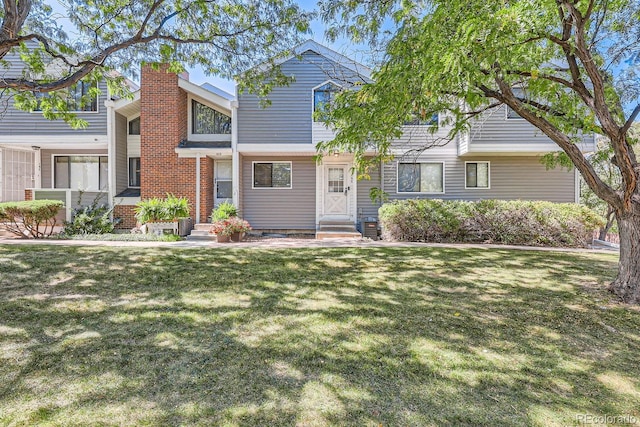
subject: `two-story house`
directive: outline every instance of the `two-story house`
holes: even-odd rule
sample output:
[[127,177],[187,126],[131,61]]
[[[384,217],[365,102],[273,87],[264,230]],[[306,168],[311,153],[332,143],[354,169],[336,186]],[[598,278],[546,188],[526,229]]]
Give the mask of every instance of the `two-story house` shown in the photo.
[[[73,129],[61,120],[46,120],[40,111],[28,112],[14,108],[11,98],[6,96],[0,99],[0,201],[24,200],[26,188],[28,198],[33,197],[32,189],[40,190],[36,198],[61,199],[69,206],[77,206],[79,202],[85,205],[102,195],[103,202],[108,202],[108,128],[109,114],[104,102],[109,98],[106,82],[100,84],[101,95],[91,103],[81,107],[77,101],[79,97],[86,94],[90,88],[88,83],[81,82],[69,89],[69,108],[88,123],[84,129]],[[0,69],[3,77],[18,77],[22,75],[24,67],[17,54],[11,54],[4,58],[8,66]]]
[[[172,194],[189,198],[195,222],[206,222],[214,206],[224,200],[231,200],[256,230],[314,232],[324,223],[354,224],[362,218],[377,216],[378,204],[371,201],[369,194],[372,187],[382,188],[392,199],[421,197],[476,200],[489,198],[547,200],[558,202],[578,201],[578,175],[561,169],[547,170],[540,162],[540,155],[559,149],[553,142],[505,107],[493,110],[478,118],[470,132],[443,146],[421,151],[410,150],[427,143],[436,136],[427,131],[432,121],[407,123],[403,137],[394,143],[396,159],[370,171],[371,180],[357,180],[352,170],[353,158],[350,153],[330,153],[317,161],[316,143],[332,138],[333,132],[322,123],[314,120],[316,110],[325,108],[335,92],[369,80],[369,69],[313,41],[307,41],[295,50],[295,55],[279,60],[282,72],[294,78],[290,85],[274,88],[269,95],[270,105],[264,108],[256,96],[245,93],[229,94],[208,84],[198,85],[189,82],[188,77],[167,72],[166,67],[142,67],[140,88],[131,99],[98,101],[99,111],[86,113],[90,118],[105,113],[100,136],[87,134],[96,126],[80,131],[71,131],[65,123],[47,122],[35,113],[14,112],[18,116],[27,115],[33,120],[17,125],[3,119],[1,126],[3,150],[13,150],[19,140],[6,144],[4,134],[38,134],[38,139],[22,138],[20,147],[33,156],[34,180],[35,198],[52,195],[44,189],[63,189],[68,199],[79,186],[107,192],[123,228],[134,227],[133,209],[139,199]],[[44,141],[63,129],[70,138],[65,145],[45,145]],[[52,132],[34,132],[40,120],[53,128]],[[583,149],[588,151],[594,148],[594,137],[584,137]],[[84,182],[76,179],[81,168]]]

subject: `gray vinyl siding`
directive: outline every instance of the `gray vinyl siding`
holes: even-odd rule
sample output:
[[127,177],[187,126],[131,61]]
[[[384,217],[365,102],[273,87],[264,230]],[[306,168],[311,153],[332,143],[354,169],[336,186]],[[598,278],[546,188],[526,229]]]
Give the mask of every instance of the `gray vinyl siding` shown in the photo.
[[53,188],[52,175],[52,170],[53,166],[52,161],[52,156],[65,155],[98,155],[107,156],[107,149],[92,150],[84,149],[83,150],[77,149],[69,149],[49,150],[41,149],[41,179],[42,181],[41,188]]
[[369,171],[370,179],[369,180],[365,179],[358,180],[357,185],[357,213],[359,218],[374,217],[378,217],[378,209],[380,206],[380,202],[372,202],[370,195],[370,190],[375,187],[380,188],[381,184],[380,177],[380,166],[375,166]]
[[115,140],[116,184],[115,195],[129,187],[128,186],[128,165],[127,142],[127,118],[115,112]]
[[[418,161],[435,162],[445,161],[445,194],[397,193],[397,161],[386,163],[384,170],[384,188],[391,199],[430,198],[474,200],[487,199],[496,199],[511,200],[515,199],[532,200],[545,200],[555,202],[575,202],[575,174],[559,168],[548,170],[540,162],[538,157],[488,157],[473,156],[462,158],[458,158],[445,152],[428,152],[419,157]],[[490,161],[490,189],[465,189],[465,161],[469,162],[478,161]]]
[[[507,119],[507,106],[503,106],[490,110],[479,116],[473,123],[469,136],[471,145],[503,145],[507,146],[517,144],[550,144],[553,150],[559,150],[553,141],[545,135],[538,129],[525,120],[520,118],[515,118]],[[583,140],[590,143],[594,140],[592,135],[588,135],[583,138]]]
[[[0,121],[0,136],[40,135],[44,136],[57,135],[85,135],[107,134],[107,110],[104,103],[108,96],[107,83],[103,81],[99,85],[101,93],[97,101],[98,112],[78,112],[76,116],[89,122],[85,129],[72,129],[68,124],[61,120],[48,120],[43,117],[41,112],[35,112],[31,113],[15,109],[11,100],[3,99],[0,95],[0,106],[4,109],[4,103],[8,101],[7,110]],[[0,67],[0,77],[13,78],[22,76],[22,68],[19,58],[16,54],[9,54],[3,59],[10,63],[9,68]]]
[[[315,229],[316,165],[312,157],[288,157],[284,156],[272,157],[255,157],[243,156],[241,165],[242,190],[242,216],[256,229]],[[292,161],[292,185],[291,189],[252,188],[253,178],[252,166],[254,161],[269,162]]]
[[281,70],[285,75],[294,77],[295,81],[288,86],[274,88],[268,96],[271,105],[265,108],[260,106],[259,98],[253,95],[245,93],[238,93],[239,106],[237,111],[238,129],[238,143],[267,144],[275,143],[310,144],[312,140],[312,89],[329,80],[346,86],[345,81],[353,81],[357,79],[354,72],[343,67],[311,51],[302,54],[301,59],[294,58],[281,64]]

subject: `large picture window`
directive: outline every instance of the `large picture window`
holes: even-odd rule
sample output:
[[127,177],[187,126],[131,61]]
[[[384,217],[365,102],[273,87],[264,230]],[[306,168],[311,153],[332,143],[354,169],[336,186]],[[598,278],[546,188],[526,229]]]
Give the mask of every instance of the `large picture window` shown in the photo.
[[465,184],[466,188],[489,188],[490,184],[490,166],[489,162],[466,162],[465,166],[466,170],[465,177]]
[[129,159],[129,187],[140,187],[140,168],[141,166],[140,161],[140,157],[133,157]]
[[291,188],[292,184],[292,162],[254,162],[253,167],[253,183],[254,188]]
[[228,116],[214,109],[204,105],[192,99],[192,134],[231,134],[231,118]]
[[444,164],[439,162],[437,163],[423,163],[398,163],[398,192],[403,193],[444,193]]
[[104,191],[108,189],[108,160],[107,156],[54,156],[54,187],[88,191]]

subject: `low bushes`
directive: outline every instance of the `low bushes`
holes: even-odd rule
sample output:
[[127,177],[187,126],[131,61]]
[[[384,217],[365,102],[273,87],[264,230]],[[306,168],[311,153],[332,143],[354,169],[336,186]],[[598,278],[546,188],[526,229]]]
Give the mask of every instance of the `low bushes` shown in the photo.
[[80,235],[88,235],[112,233],[116,225],[120,220],[111,221],[111,214],[114,208],[104,205],[98,205],[98,201],[94,199],[94,202],[89,206],[74,209],[72,222],[65,222],[64,227],[63,234],[67,236]]
[[151,222],[171,222],[175,221],[179,218],[185,218],[189,216],[190,211],[187,197],[177,197],[168,193],[166,199],[154,198],[143,200],[137,203],[135,209],[135,214],[136,218],[140,223],[145,224]]
[[593,230],[600,226],[601,220],[598,215],[585,206],[569,203],[562,204],[539,201],[513,201],[485,200],[476,202],[436,200],[416,200],[398,201],[385,204],[380,208],[379,214],[384,239],[403,241],[444,242],[476,242],[537,246],[572,247],[584,247],[590,242]]
[[34,200],[30,201],[6,202],[0,204],[0,222],[4,228],[10,232],[23,238],[43,238],[51,235],[54,229],[57,214],[63,206],[63,202],[56,200]]

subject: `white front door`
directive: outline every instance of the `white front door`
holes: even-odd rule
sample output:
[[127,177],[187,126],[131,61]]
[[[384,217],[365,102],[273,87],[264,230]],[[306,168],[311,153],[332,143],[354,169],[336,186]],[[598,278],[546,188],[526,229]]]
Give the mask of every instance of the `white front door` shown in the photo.
[[232,160],[216,160],[214,163],[214,192],[215,206],[222,202],[232,200]]
[[324,203],[323,210],[324,216],[348,219],[350,215],[349,207],[350,189],[349,185],[350,181],[349,166],[340,164],[325,165],[324,176]]

